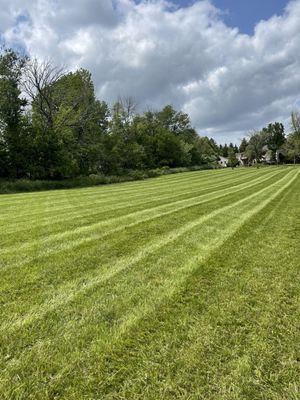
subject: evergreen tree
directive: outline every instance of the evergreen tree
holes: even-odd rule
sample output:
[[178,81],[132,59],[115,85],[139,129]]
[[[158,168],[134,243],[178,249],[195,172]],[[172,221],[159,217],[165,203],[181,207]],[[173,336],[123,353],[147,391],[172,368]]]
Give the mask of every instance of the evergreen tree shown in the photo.
[[0,55],[0,153],[1,157],[0,168],[0,175],[7,175],[15,177],[20,177],[24,176],[25,172],[26,156],[25,158],[26,149],[25,144],[21,137],[26,137],[27,131],[24,116],[24,108],[27,103],[25,99],[21,97],[21,93],[20,84],[22,75],[22,71],[26,63],[26,59],[10,49],[5,49]]
[[238,163],[238,161],[236,157],[235,151],[233,146],[229,148],[228,153],[228,166],[232,168],[236,167]]
[[240,153],[244,153],[245,152],[248,145],[248,143],[246,139],[247,138],[243,138],[241,142],[239,147],[239,151]]

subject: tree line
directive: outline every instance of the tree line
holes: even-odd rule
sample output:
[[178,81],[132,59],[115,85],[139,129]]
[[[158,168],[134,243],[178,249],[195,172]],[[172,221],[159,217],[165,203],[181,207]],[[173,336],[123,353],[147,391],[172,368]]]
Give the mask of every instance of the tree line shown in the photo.
[[128,170],[151,169],[164,166],[177,167],[206,164],[215,161],[218,151],[216,143],[206,137],[200,137],[192,126],[188,115],[181,111],[176,111],[170,104],[158,111],[148,110],[138,115],[134,100],[130,97],[119,99],[110,109],[107,103],[96,98],[90,72],[84,69],[67,73],[48,62],[40,62],[22,57],[12,50],[5,49],[0,56],[0,176],[17,178],[24,177],[35,179],[61,179],[97,173],[110,174],[121,174]]
[[217,154],[228,159],[228,166],[236,166],[238,163],[237,155],[240,155],[245,161],[245,165],[249,165],[258,164],[263,162],[271,164],[286,163],[295,163],[300,161],[300,115],[296,112],[291,112],[291,122],[290,120],[291,131],[287,136],[285,133],[284,124],[277,122],[271,123],[267,126],[259,130],[251,132],[248,136],[243,138],[239,146],[233,144],[233,143],[221,145],[218,146]]
[[246,153],[251,161],[260,159],[266,145],[276,159],[280,149],[286,160],[298,161],[300,154],[300,119],[297,113],[292,114],[293,132],[285,137],[283,125],[279,123],[271,124],[260,132],[256,132],[248,139],[243,139],[239,148],[235,144],[219,145],[212,139],[205,136],[201,137],[192,126],[189,116],[184,112],[175,110],[170,104],[159,110],[148,110],[139,114],[134,100],[130,97],[119,99],[110,108],[105,101],[97,100],[90,72],[85,69],[67,72],[47,61],[39,62],[23,56],[10,49],[3,49],[0,54],[0,177],[40,179],[61,179],[100,173],[105,174],[122,174],[129,170],[141,170],[165,167],[185,167],[215,163],[220,155],[233,158],[238,151]]
[[285,135],[283,124],[278,122],[268,124],[268,126],[259,131],[255,131],[249,135],[248,139],[244,138],[243,139],[238,150],[246,156],[250,163],[258,163],[263,160],[272,163],[278,163],[282,162],[289,163],[295,163],[299,161],[300,157],[300,115],[296,112],[291,112],[291,132],[287,135]]

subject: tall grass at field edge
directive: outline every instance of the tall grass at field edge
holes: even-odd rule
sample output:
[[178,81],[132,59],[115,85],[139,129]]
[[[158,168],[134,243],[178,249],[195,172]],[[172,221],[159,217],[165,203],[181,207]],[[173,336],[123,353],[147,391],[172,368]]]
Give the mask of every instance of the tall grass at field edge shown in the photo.
[[209,165],[173,168],[165,167],[149,170],[131,170],[121,175],[112,175],[96,174],[61,180],[36,180],[26,179],[10,180],[0,179],[0,194],[10,194],[22,192],[30,192],[63,189],[87,187],[110,184],[134,181],[157,177],[164,175],[174,174],[183,172],[203,170],[218,169],[218,165],[214,164],[207,164]]

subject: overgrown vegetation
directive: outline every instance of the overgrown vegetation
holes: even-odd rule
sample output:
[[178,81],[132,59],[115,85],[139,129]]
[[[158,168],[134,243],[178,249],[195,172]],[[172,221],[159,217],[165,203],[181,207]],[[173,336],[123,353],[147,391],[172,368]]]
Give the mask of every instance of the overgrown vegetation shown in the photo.
[[6,195],[0,197],[1,216],[0,349],[0,398],[4,400],[91,399],[137,399],[274,400],[299,398],[300,349],[299,344],[299,241],[300,206],[299,202],[300,170],[297,166],[260,168],[229,169],[184,173],[117,185],[49,192]]
[[217,168],[216,164],[206,164],[202,166],[181,167],[175,168],[164,167],[160,168],[145,170],[128,170],[124,174],[114,175],[92,174],[88,176],[83,176],[62,180],[30,180],[28,179],[0,180],[0,194],[16,193],[21,192],[46,191],[45,190],[63,189],[94,186],[140,180],[166,175],[192,171],[215,169]]
[[131,97],[120,99],[110,109],[106,103],[96,98],[90,73],[83,69],[67,73],[47,62],[43,63],[21,57],[11,50],[5,50],[0,57],[0,176],[9,178],[54,179],[64,179],[93,174],[116,175],[128,174],[129,170],[148,170],[164,167],[175,168],[209,164],[217,160],[217,144],[206,137],[199,137],[191,125],[188,115],[180,111],[176,111],[169,105],[158,111],[148,111],[141,114],[136,113],[136,105]]

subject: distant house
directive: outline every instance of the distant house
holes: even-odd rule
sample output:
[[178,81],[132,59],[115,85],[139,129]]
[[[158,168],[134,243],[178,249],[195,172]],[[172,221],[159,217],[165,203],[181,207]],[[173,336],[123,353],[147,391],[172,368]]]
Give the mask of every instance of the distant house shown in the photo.
[[272,150],[266,145],[262,148],[263,152],[260,162],[268,164],[275,164],[276,162],[279,163],[280,161],[280,155],[283,154],[282,150],[276,150],[275,152]]
[[248,157],[244,154],[246,153],[236,153],[236,157],[240,166],[247,166],[248,164]]
[[[247,166],[248,164],[248,159],[244,153],[237,153],[235,154],[238,162],[239,167],[240,166]],[[218,163],[223,167],[228,167],[228,163],[229,161],[227,157],[219,156],[218,159]]]
[[223,167],[227,167],[228,165],[228,158],[226,157],[221,156],[217,157],[219,158],[218,162],[220,166],[221,165]]

